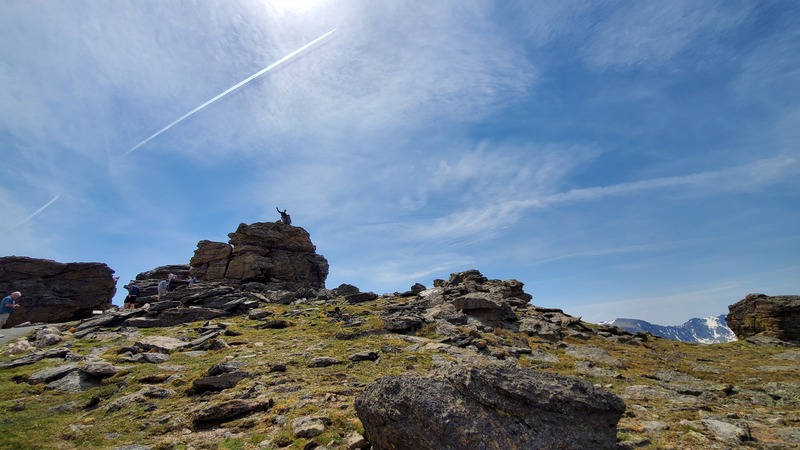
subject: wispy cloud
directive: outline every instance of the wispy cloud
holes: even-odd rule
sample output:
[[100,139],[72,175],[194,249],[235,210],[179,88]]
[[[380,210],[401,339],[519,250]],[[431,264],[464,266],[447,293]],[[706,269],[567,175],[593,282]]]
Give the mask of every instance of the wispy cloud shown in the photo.
[[[800,166],[795,158],[781,156],[759,160],[751,164],[712,171],[679,176],[656,178],[612,185],[581,188],[553,194],[535,193],[532,197],[509,198],[498,198],[493,201],[483,200],[480,205],[458,210],[432,220],[412,226],[407,232],[407,238],[421,238],[433,240],[461,238],[481,234],[481,239],[493,238],[501,229],[514,223],[532,209],[554,207],[565,203],[598,201],[611,197],[630,195],[668,189],[681,189],[684,195],[699,196],[711,195],[724,191],[741,191],[757,188],[765,184],[780,183],[787,175],[797,174]],[[502,184],[505,180],[499,179],[495,181]]]
[[[698,8],[695,2],[683,0],[664,3],[643,2],[631,4],[616,10],[608,16],[599,15],[599,19],[588,36],[585,45],[582,49],[583,57],[591,67],[601,70],[612,67],[637,65],[655,69],[682,52],[693,46],[701,45],[698,38],[706,32],[721,33],[742,23],[747,17],[750,4],[713,8]],[[711,41],[705,41],[702,45],[711,46],[715,44]]]

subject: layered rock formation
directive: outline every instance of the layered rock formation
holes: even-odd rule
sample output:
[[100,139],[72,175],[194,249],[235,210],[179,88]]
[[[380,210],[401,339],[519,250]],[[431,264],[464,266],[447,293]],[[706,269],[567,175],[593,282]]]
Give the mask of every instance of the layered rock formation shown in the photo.
[[785,341],[800,341],[800,296],[793,295],[779,296],[769,296],[762,294],[749,294],[745,298],[733,305],[729,305],[729,313],[727,317],[727,323],[739,339],[744,339],[758,334],[762,334]]
[[22,306],[11,315],[6,325],[7,327],[26,322],[43,322],[54,323],[82,319],[90,316],[93,310],[104,310],[110,307],[110,301],[115,291],[114,271],[105,264],[92,262],[79,262],[63,263],[49,260],[18,256],[0,257],[0,294],[4,296],[13,291],[20,291],[23,295],[18,301]]
[[266,285],[279,285],[284,288],[295,289],[304,286],[315,288],[324,288],[329,268],[327,260],[322,256],[315,253],[316,248],[312,243],[308,232],[302,228],[280,223],[254,223],[249,225],[242,223],[235,232],[229,234],[229,243],[214,242],[205,240],[198,243],[198,247],[190,262],[192,275],[201,280],[223,282],[229,284],[260,283]]

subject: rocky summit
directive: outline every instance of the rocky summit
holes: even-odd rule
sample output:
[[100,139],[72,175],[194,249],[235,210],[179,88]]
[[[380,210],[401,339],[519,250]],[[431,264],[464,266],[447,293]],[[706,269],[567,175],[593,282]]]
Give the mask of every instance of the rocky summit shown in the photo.
[[[329,290],[323,285],[327,267],[304,233],[285,224],[241,225],[228,244],[201,242],[190,264],[159,267],[137,275],[145,289],[137,310],[115,310],[60,326],[44,326],[0,349],[0,449],[49,449],[511,449],[548,448],[571,449],[797,448],[800,444],[800,348],[778,336],[709,345],[679,342],[586,322],[559,309],[536,307],[520,281],[489,279],[476,269],[454,273],[446,280],[434,280],[430,288],[418,282],[406,292],[378,295],[347,284]],[[159,301],[154,293],[154,283],[173,272],[182,280]],[[238,255],[255,264],[234,263]],[[196,283],[185,282],[190,273],[199,278]]]
[[268,286],[278,283],[287,283],[295,287],[305,285],[316,288],[324,288],[329,268],[327,260],[317,253],[308,233],[304,228],[278,223],[268,223],[240,224],[237,230],[229,235],[229,243],[201,241],[190,262],[192,276],[208,281],[218,281],[230,284],[259,283]]

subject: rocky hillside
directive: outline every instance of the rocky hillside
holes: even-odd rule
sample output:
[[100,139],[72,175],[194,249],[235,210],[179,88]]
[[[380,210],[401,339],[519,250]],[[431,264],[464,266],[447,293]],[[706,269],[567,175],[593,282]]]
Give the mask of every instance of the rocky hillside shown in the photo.
[[693,318],[679,326],[666,326],[654,324],[643,320],[619,318],[604,324],[617,327],[623,330],[633,332],[645,332],[659,337],[686,342],[692,342],[706,344],[712,344],[736,341],[736,334],[727,326],[725,314],[717,316],[712,316],[705,318]]
[[[158,303],[151,296],[137,310],[114,310],[57,328],[47,326],[5,346],[0,357],[0,449],[369,449],[562,448],[569,449],[797,448],[800,444],[800,348],[773,336],[758,335],[735,342],[713,345],[683,343],[585,322],[562,311],[534,306],[520,281],[489,279],[476,270],[454,273],[446,280],[434,280],[430,288],[418,283],[407,292],[379,295],[346,285],[327,290],[303,264],[300,269],[310,282],[278,280],[269,269],[261,270],[261,281],[202,279],[195,285],[181,284]],[[157,269],[137,276],[148,286],[166,270]]]
[[[363,300],[351,287],[302,298],[288,291],[270,296],[256,292],[230,291],[214,283],[178,289],[167,302],[189,303],[203,297],[216,304],[239,305],[210,319],[175,324],[175,315],[161,316],[171,309],[215,309],[208,306],[175,306],[158,311],[115,311],[59,329],[45,328],[5,347],[0,363],[0,408],[5,416],[0,428],[4,448],[368,448],[370,442],[381,448],[442,448],[442,438],[456,443],[495,442],[513,438],[531,439],[527,423],[544,423],[542,440],[575,435],[584,441],[567,441],[560,448],[586,448],[581,442],[606,443],[592,448],[609,448],[609,429],[614,448],[792,448],[800,443],[800,386],[797,382],[800,350],[784,343],[754,339],[712,346],[681,343],[582,322],[566,313],[527,304],[519,282],[487,280],[475,270],[435,282],[433,288]],[[595,425],[581,428],[588,407]],[[543,411],[551,416],[530,418],[531,411]],[[401,444],[391,438],[414,439]],[[441,423],[461,424],[441,429]],[[388,423],[400,428],[386,432]]]

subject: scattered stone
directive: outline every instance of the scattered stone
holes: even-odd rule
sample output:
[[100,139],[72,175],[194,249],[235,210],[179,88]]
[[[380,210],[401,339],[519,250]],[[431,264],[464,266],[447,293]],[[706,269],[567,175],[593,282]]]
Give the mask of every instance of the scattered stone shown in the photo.
[[330,426],[331,422],[327,417],[311,416],[302,416],[293,420],[291,424],[294,436],[298,438],[307,438],[309,439],[317,436],[321,434],[325,431],[326,426]]
[[248,319],[255,320],[261,320],[265,318],[270,317],[274,315],[274,311],[267,309],[253,309],[248,315]]
[[88,376],[77,370],[67,373],[66,375],[47,384],[45,388],[57,390],[69,393],[77,393],[89,390],[100,385],[99,379]]
[[196,379],[192,382],[193,392],[197,394],[209,391],[217,392],[234,387],[242,380],[251,377],[249,373],[242,371],[234,371],[211,376],[207,376]]
[[80,372],[88,376],[99,379],[106,378],[114,375],[124,369],[123,367],[119,367],[103,360],[87,360],[83,366],[79,368]]
[[62,378],[71,372],[77,369],[77,363],[69,363],[60,366],[44,369],[33,374],[29,377],[27,381],[32,384],[45,383],[49,383],[55,380]]
[[317,357],[310,360],[308,367],[320,368],[343,363],[342,361],[336,358],[330,357]]
[[160,364],[165,362],[169,360],[170,356],[164,353],[156,353],[148,352],[146,353],[139,353],[132,355],[128,353],[121,356],[117,358],[117,362],[128,363],[145,363]]
[[370,443],[360,434],[356,432],[353,432],[346,436],[345,435],[345,439],[344,445],[347,450],[365,450],[370,447]]
[[150,398],[166,398],[171,397],[176,395],[176,392],[173,390],[165,388],[153,386],[147,386],[136,393],[145,397]]
[[48,346],[53,345],[60,342],[64,340],[65,335],[58,329],[54,327],[46,327],[36,332],[35,337],[35,346],[39,348]]
[[713,433],[717,440],[731,444],[744,442],[750,438],[749,430],[744,425],[733,424],[719,420],[710,418],[700,420],[712,434]]
[[273,406],[273,400],[253,400],[233,399],[200,408],[193,415],[192,422],[195,428],[203,428],[211,426],[215,424],[224,422],[252,413],[267,410]]
[[373,292],[365,292],[361,293],[347,294],[344,298],[346,302],[352,304],[356,304],[365,302],[372,301],[378,298],[378,295]]
[[373,361],[377,360],[379,356],[377,351],[363,351],[350,355],[348,358],[349,360],[354,362],[361,361]]
[[60,348],[52,349],[40,352],[37,352],[10,360],[0,364],[0,369],[10,368],[33,364],[44,359],[51,358],[62,358],[66,359],[73,354],[70,349],[61,346]]
[[560,325],[552,323],[541,317],[524,318],[520,322],[519,331],[551,342],[556,342],[562,339],[563,337],[562,329]]
[[174,351],[179,351],[189,346],[189,343],[174,338],[163,336],[147,336],[138,340],[134,345],[146,352],[151,351],[168,354]]

